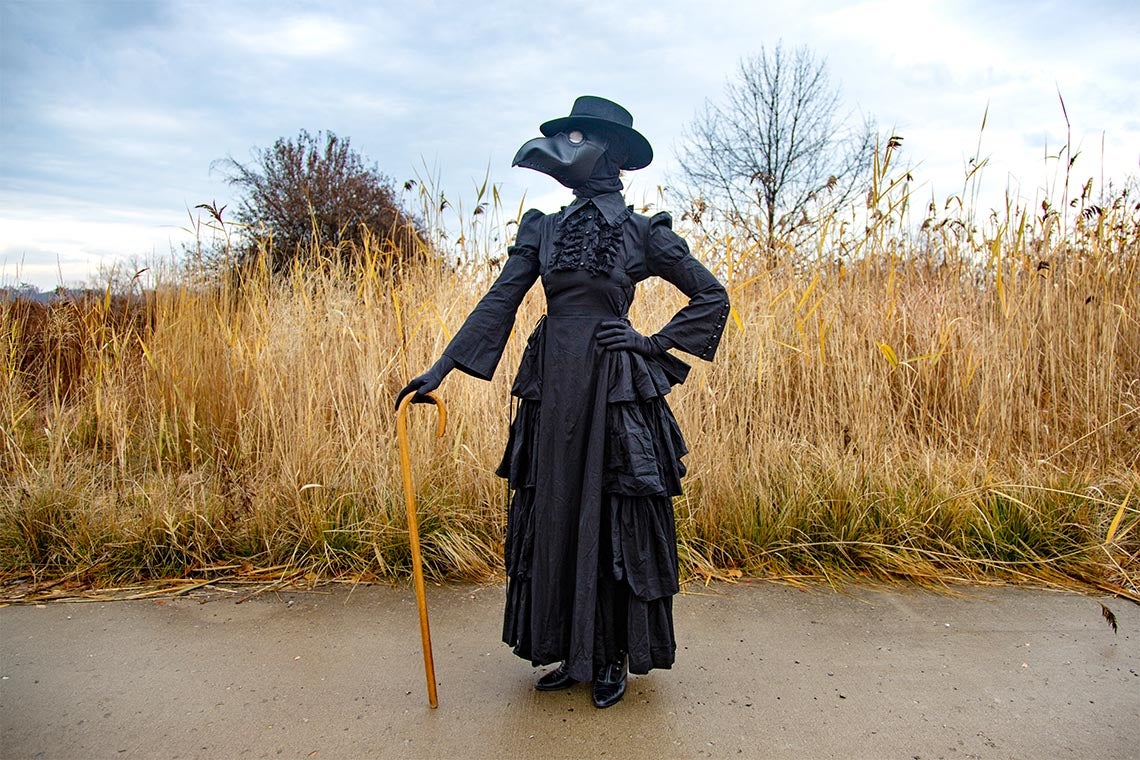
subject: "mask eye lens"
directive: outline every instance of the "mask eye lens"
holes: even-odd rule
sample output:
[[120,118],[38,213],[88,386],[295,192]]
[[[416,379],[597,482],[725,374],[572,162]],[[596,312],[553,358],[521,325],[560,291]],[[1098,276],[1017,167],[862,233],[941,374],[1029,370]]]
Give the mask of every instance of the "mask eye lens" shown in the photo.
[[572,144],[578,145],[584,141],[584,136],[582,132],[578,130],[573,130],[566,134],[568,139]]

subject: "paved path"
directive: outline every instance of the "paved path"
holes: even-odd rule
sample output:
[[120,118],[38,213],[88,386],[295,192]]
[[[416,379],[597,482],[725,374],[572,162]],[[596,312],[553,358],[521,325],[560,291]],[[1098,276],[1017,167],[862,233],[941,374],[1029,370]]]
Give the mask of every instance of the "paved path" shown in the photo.
[[1016,589],[971,589],[966,597],[857,589],[846,595],[752,582],[736,586],[692,587],[675,604],[680,651],[675,669],[632,678],[625,701],[607,711],[593,709],[586,684],[560,693],[537,693],[531,686],[537,672],[498,642],[503,588],[464,586],[429,590],[441,707],[427,709],[414,598],[408,590],[377,587],[264,595],[239,606],[220,595],[170,600],[0,608],[0,758],[32,758],[593,758],[1113,758],[1140,758],[1140,606],[1106,599],[1121,625],[1116,636],[1102,618],[1097,598]]

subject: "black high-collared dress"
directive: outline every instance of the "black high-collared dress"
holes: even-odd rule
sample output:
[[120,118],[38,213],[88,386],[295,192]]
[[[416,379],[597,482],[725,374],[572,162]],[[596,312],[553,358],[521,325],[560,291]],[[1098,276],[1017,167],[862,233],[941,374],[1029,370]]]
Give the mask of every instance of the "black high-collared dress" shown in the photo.
[[587,682],[607,655],[600,628],[612,632],[614,621],[602,621],[609,609],[603,602],[621,590],[620,646],[628,651],[631,673],[672,666],[675,650],[671,598],[679,591],[675,528],[671,498],[680,494],[686,444],[664,396],[687,376],[689,365],[668,353],[650,358],[630,351],[607,351],[594,339],[600,322],[627,318],[636,283],[653,275],[666,279],[689,297],[689,302],[656,335],[661,343],[711,361],[730,311],[726,291],[673,231],[668,213],[648,217],[634,213],[617,191],[576,201],[557,214],[527,211],[501,274],[444,351],[466,373],[489,380],[499,361],[522,298],[541,277],[548,311],[531,334],[511,392],[518,402],[499,474],[508,479],[513,494],[509,508],[505,553],[508,581],[503,640],[536,666],[567,660],[573,678]]

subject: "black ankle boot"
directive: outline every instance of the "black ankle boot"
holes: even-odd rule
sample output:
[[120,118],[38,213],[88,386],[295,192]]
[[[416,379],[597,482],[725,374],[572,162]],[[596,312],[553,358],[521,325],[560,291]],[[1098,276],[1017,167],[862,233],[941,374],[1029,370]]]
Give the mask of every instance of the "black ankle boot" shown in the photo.
[[605,708],[613,705],[620,701],[625,693],[627,678],[627,661],[623,652],[620,658],[607,664],[596,671],[592,689],[593,703],[598,708]]
[[540,677],[536,683],[535,688],[540,691],[554,691],[568,688],[578,682],[570,676],[567,662],[562,662],[556,669],[549,672]]

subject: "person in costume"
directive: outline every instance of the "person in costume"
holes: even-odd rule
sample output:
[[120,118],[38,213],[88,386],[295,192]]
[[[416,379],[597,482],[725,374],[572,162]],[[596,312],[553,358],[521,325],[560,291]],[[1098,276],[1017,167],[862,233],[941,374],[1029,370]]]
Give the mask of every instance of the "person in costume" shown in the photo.
[[[594,705],[610,707],[624,696],[627,674],[672,667],[676,651],[671,600],[680,588],[672,497],[680,495],[686,445],[665,397],[673,386],[684,381],[690,366],[669,352],[673,348],[708,361],[714,357],[730,309],[726,291],[673,230],[667,212],[649,217],[635,213],[622,196],[620,171],[644,168],[652,161],[652,149],[626,109],[602,97],[578,97],[569,115],[540,125],[542,136],[522,145],[512,164],[544,172],[575,192],[575,200],[558,213],[525,212],[501,273],[432,367],[406,385],[397,397],[433,391],[454,368],[487,381],[493,376],[525,293],[541,278],[548,311],[530,336],[511,391],[518,403],[498,473],[512,488],[504,552],[508,580],[502,640],[535,666],[560,663],[536,681],[537,690],[555,690],[591,680]],[[665,279],[687,295],[689,303],[653,335],[643,335],[631,325],[627,315],[638,282],[653,276]]]

